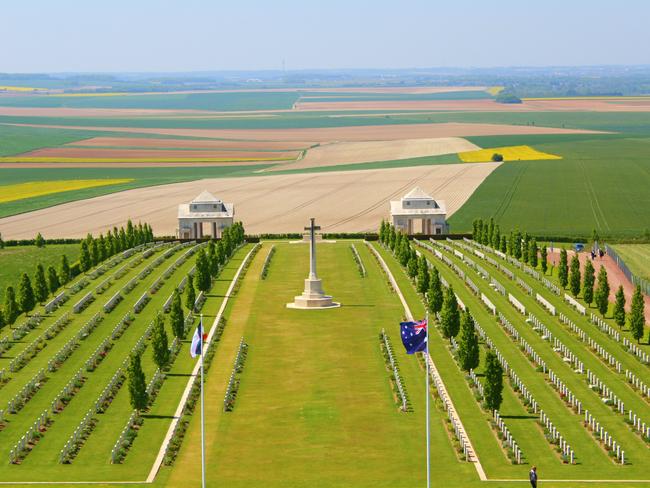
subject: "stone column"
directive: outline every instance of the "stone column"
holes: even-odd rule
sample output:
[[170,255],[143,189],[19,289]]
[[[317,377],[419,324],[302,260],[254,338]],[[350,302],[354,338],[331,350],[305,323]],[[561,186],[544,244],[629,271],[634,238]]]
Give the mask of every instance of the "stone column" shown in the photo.
[[408,218],[407,221],[407,234],[410,235],[412,234],[412,225],[413,223],[411,218]]
[[310,234],[310,270],[309,279],[313,280],[317,279],[316,262],[316,251],[315,228],[315,219],[311,217]]
[[198,238],[198,232],[197,223],[195,220],[192,224],[192,233],[191,238],[194,239]]
[[217,224],[216,222],[212,222],[212,236],[215,240],[217,237]]

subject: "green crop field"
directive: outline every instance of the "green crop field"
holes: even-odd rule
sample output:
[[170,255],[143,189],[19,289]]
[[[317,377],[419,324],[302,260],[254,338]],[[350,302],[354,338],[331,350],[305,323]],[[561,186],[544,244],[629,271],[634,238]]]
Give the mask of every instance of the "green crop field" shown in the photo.
[[621,244],[613,246],[615,250],[624,261],[631,271],[638,277],[650,280],[650,244]]
[[[450,221],[455,231],[471,230],[472,221],[476,215],[493,216],[503,229],[508,230],[518,225],[535,234],[550,236],[590,236],[594,228],[603,236],[635,236],[650,228],[650,215],[646,210],[650,205],[650,193],[646,190],[650,184],[650,139],[644,138],[600,139],[536,143],[535,149],[563,156],[562,160],[515,162],[505,163],[491,174]],[[490,144],[498,143],[498,138],[490,138]],[[473,138],[476,143],[481,144],[480,138]]]
[[7,286],[13,286],[16,291],[20,276],[23,272],[27,272],[33,278],[37,264],[42,264],[46,271],[49,266],[54,266],[58,271],[62,255],[66,255],[70,263],[74,262],[78,259],[79,253],[79,244],[50,244],[42,248],[34,246],[26,246],[6,247],[0,250],[0,303],[3,303],[5,290]]

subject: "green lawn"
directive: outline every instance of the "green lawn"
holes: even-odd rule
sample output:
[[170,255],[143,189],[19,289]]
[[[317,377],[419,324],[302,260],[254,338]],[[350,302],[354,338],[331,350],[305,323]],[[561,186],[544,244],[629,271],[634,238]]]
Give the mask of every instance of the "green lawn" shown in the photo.
[[0,250],[0,304],[2,304],[4,299],[4,294],[7,286],[13,286],[17,293],[17,286],[22,273],[26,272],[33,278],[37,264],[42,264],[46,271],[49,266],[54,266],[58,271],[62,255],[66,255],[71,264],[78,259],[80,246],[77,244],[51,244],[39,249],[35,246],[26,246],[6,247]]
[[[360,277],[347,243],[319,246],[319,270],[326,290],[343,303],[343,308],[323,311],[303,311],[287,309],[284,304],[301,292],[303,279],[308,270],[308,251],[306,246],[277,243],[267,280],[259,281],[259,275],[266,253],[263,247],[248,272],[233,307],[219,353],[223,361],[211,369],[207,387],[206,412],[208,483],[215,486],[277,487],[364,486],[409,487],[424,483],[424,449],[423,374],[414,358],[405,354],[399,341],[398,323],[403,313],[397,297],[389,291],[382,273],[364,245],[356,245],[368,271],[366,279]],[[432,408],[433,471],[438,484],[473,480],[476,476],[472,465],[456,460],[443,426],[444,413]],[[393,400],[379,347],[378,332],[385,327],[393,341],[406,387],[414,409],[412,413],[400,413]],[[199,424],[193,419],[187,441],[171,473],[160,473],[166,486],[186,486],[198,483]],[[238,342],[242,334],[249,345],[248,357],[234,411],[223,414],[221,402]]]
[[650,281],[650,244],[644,244],[624,245],[620,245],[615,245],[614,249],[624,261],[630,270],[637,276]]

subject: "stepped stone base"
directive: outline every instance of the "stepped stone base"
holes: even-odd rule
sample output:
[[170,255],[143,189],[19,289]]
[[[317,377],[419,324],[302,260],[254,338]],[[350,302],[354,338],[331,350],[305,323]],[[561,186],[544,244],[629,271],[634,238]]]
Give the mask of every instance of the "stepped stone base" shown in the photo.
[[294,298],[294,302],[287,304],[287,308],[300,309],[319,309],[336,308],[341,306],[340,303],[334,302],[332,296],[326,295],[323,291],[321,281],[320,279],[305,279],[305,288],[302,294]]

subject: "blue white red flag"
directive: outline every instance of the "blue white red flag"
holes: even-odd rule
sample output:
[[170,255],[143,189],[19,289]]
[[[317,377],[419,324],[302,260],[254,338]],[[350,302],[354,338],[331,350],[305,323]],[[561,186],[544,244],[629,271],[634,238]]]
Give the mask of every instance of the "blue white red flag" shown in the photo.
[[200,322],[196,329],[192,339],[190,351],[191,357],[194,358],[202,354],[201,353],[203,339],[202,322]]
[[421,321],[417,321],[401,322],[400,325],[402,341],[407,353],[410,354],[417,352],[426,350],[427,340],[427,323],[426,319]]

